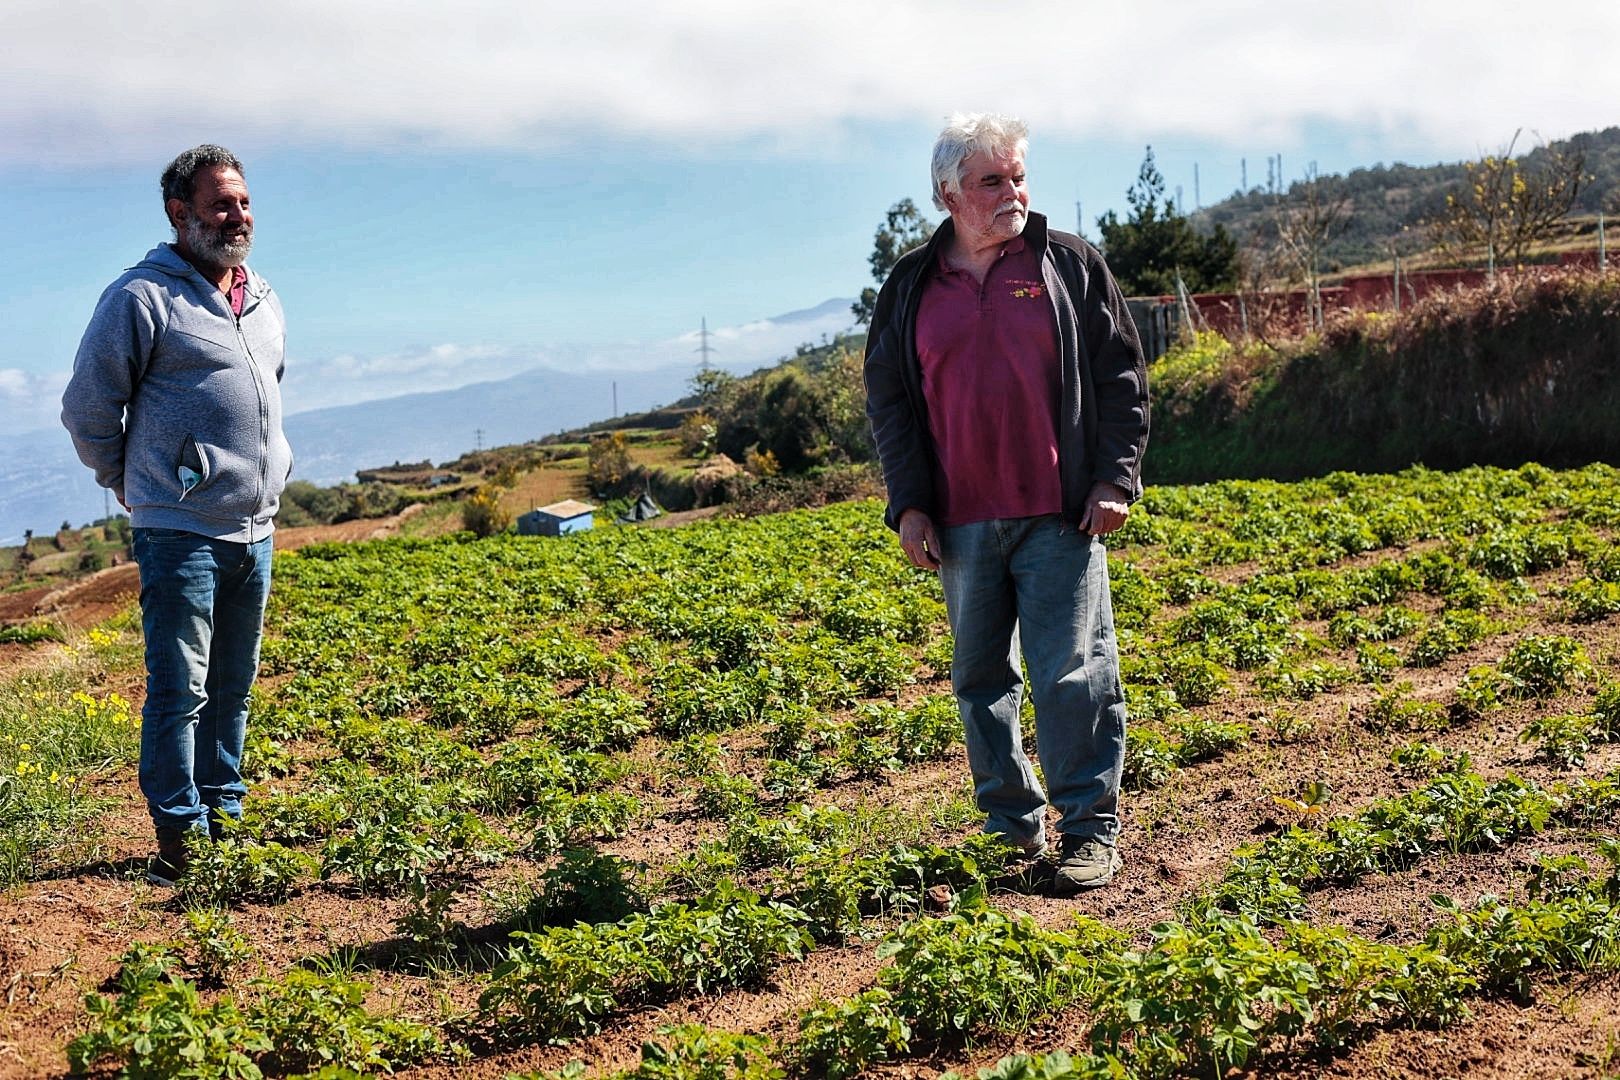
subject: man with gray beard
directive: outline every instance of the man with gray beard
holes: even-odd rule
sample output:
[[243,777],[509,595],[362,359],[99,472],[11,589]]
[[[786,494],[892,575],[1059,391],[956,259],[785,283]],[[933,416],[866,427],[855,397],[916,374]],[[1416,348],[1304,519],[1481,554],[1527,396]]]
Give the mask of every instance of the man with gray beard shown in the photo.
[[244,264],[253,238],[253,217],[241,162],[224,147],[203,144],[178,156],[161,175],[162,196],[175,241],[157,246],[104,291],[82,340],[63,400],[62,418],[81,459],[131,514],[134,554],[139,567],[148,683],[142,719],[139,782],[155,824],[158,850],[147,871],[150,882],[171,887],[187,869],[187,845],[221,833],[227,819],[239,819],[246,788],[240,772],[249,694],[256,671],[270,577],[273,519],[293,461],[282,430],[279,382],[283,373],[285,328],[281,304],[267,283]]
[[[1030,211],[1025,164],[1028,131],[1022,121],[994,113],[951,116],[935,143],[930,176],[936,206],[950,214],[926,245],[902,256],[876,299],[864,367],[868,414],[889,497],[886,519],[913,565],[939,574],[954,639],[952,679],[965,729],[968,759],[985,828],[1036,857],[1047,849],[1047,803],[1057,810],[1060,841],[1053,891],[1067,896],[1108,884],[1122,865],[1117,843],[1126,720],[1103,539],[1121,527],[1138,496],[1149,421],[1145,363],[1123,296],[1095,248]],[[1024,750],[1021,715],[1027,666],[1043,782]]]

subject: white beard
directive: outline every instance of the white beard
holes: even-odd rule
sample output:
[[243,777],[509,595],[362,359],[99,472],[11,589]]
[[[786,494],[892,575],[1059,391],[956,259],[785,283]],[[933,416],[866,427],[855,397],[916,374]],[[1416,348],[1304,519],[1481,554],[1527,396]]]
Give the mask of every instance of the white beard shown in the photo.
[[191,252],[207,263],[222,267],[236,267],[245,263],[252,245],[252,226],[247,227],[243,236],[235,240],[225,240],[218,229],[204,224],[195,217],[189,217],[184,228],[184,237]]

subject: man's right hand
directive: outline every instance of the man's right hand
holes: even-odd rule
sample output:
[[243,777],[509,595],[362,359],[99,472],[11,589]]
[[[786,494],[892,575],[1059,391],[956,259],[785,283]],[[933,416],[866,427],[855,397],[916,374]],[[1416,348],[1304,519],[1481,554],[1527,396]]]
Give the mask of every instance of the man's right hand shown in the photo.
[[940,542],[933,522],[927,514],[917,509],[906,509],[899,519],[899,538],[903,550],[914,566],[931,571],[937,571],[939,567]]

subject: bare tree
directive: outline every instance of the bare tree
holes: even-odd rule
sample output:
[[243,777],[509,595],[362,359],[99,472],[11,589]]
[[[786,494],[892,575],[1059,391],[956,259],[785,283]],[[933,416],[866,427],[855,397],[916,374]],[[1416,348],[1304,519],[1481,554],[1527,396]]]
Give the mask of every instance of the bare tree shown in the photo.
[[1453,255],[1483,250],[1487,260],[1488,273],[1493,281],[1499,259],[1520,263],[1532,245],[1551,238],[1570,211],[1583,185],[1590,179],[1585,170],[1585,149],[1577,143],[1543,147],[1539,167],[1532,173],[1513,155],[1522,128],[1501,152],[1464,165],[1467,177],[1459,190],[1447,196],[1446,210],[1428,226],[1437,247]]
[[1291,186],[1286,199],[1276,206],[1273,218],[1281,248],[1287,260],[1307,282],[1310,293],[1311,318],[1314,326],[1320,328],[1323,323],[1321,292],[1321,255],[1328,242],[1347,223],[1352,203],[1350,196],[1335,178],[1320,179],[1313,170],[1305,179]]
[[1290,320],[1285,296],[1275,292],[1274,283],[1287,279],[1290,269],[1285,263],[1285,255],[1280,245],[1266,240],[1257,234],[1238,253],[1238,279],[1235,293],[1242,335],[1274,348],[1274,337],[1288,332]]

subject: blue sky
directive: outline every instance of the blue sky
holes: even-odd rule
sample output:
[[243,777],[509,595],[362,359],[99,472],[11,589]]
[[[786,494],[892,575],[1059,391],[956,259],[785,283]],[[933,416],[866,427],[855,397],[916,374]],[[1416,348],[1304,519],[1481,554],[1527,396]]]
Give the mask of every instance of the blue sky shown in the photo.
[[1286,178],[1380,162],[1456,160],[1503,146],[1517,127],[1549,139],[1620,122],[1620,69],[1606,52],[1620,36],[1620,5],[1600,1],[1521,4],[1371,1],[1352,6],[1246,0],[1221,5],[819,0],[816,4],[716,2],[584,6],[498,0],[452,4],[296,0],[235,11],[155,0],[140,4],[8,0],[0,19],[0,238],[0,434],[50,426],[77,340],[100,288],[166,235],[155,178],[172,154],[198,141],[224,142],[246,161],[257,221],[253,264],[277,286],[290,316],[288,403],[293,410],[501,377],[538,364],[567,368],[689,363],[699,317],[723,331],[860,290],[874,225],[902,195],[927,206],[927,150],[944,114],[965,107],[1014,112],[1030,120],[1032,204],[1072,229],[1079,199],[1092,235],[1095,215],[1120,207],[1148,142],[1190,206],[1196,161],[1204,203],[1232,192],[1245,157],[1251,186],[1265,182],[1267,156],[1282,153]]

